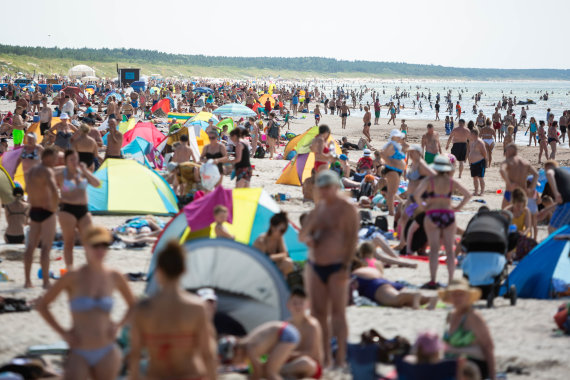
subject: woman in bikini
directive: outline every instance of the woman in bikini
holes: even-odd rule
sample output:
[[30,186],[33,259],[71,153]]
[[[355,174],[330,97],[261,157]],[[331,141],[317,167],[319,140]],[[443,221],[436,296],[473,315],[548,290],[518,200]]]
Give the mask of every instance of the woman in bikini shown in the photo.
[[95,187],[100,187],[100,181],[90,172],[85,164],[79,161],[79,155],[74,150],[67,150],[64,155],[65,166],[56,175],[56,179],[60,192],[60,205],[58,217],[62,231],[64,243],[64,259],[66,267],[70,270],[73,266],[73,249],[76,238],[76,229],[82,235],[92,223],[91,215],[88,210],[87,187],[88,184]]
[[7,225],[4,237],[7,244],[24,244],[25,240],[24,228],[28,223],[28,218],[30,209],[30,205],[23,200],[24,192],[20,186],[14,188],[12,193],[14,197],[14,201],[4,205],[5,214]]
[[394,199],[400,183],[400,177],[404,171],[407,145],[402,139],[406,136],[397,129],[393,129],[390,134],[390,141],[385,145],[381,151],[381,156],[385,164],[382,174],[386,180],[387,186],[387,191],[386,202],[389,211],[389,215],[394,216]]
[[72,144],[73,148],[78,154],[80,162],[85,164],[88,169],[93,173],[95,166],[95,158],[98,157],[98,146],[96,141],[88,135],[90,131],[89,125],[82,124],[79,129],[78,134],[74,135],[72,139]]
[[22,170],[25,177],[29,170],[40,163],[40,156],[44,149],[41,145],[37,144],[37,138],[35,133],[31,132],[26,135],[25,144],[22,149],[20,156],[20,161],[22,165]]
[[482,379],[496,379],[494,351],[494,344],[489,330],[485,321],[480,313],[473,308],[473,304],[481,297],[481,291],[476,288],[471,288],[466,280],[462,278],[453,280],[445,290],[439,292],[439,297],[445,302],[453,305],[453,309],[448,315],[446,321],[446,328],[443,337],[446,347],[445,356],[450,359],[465,357],[479,367]]
[[334,158],[327,143],[329,141],[331,132],[329,127],[325,124],[319,125],[319,133],[312,141],[309,149],[313,152],[315,157],[314,166],[315,173],[318,173],[329,168],[330,164],[334,159]]
[[268,231],[260,235],[255,241],[253,245],[256,248],[267,255],[276,265],[285,277],[294,270],[294,266],[293,262],[289,256],[284,240],[284,236],[289,226],[289,221],[285,212],[281,212],[272,216],[270,220],[270,225]]
[[539,165],[541,162],[541,158],[544,151],[545,158],[548,159],[548,147],[547,136],[545,128],[545,122],[541,120],[539,123],[538,134],[539,150],[538,161]]
[[496,131],[492,127],[492,123],[490,119],[486,119],[485,125],[480,132],[480,136],[484,143],[487,151],[488,162],[487,163],[487,168],[491,167],[492,157],[492,152],[494,148],[495,144],[496,136]]
[[[214,160],[218,160],[221,162],[227,158],[227,151],[225,145],[221,144],[218,140],[218,132],[214,129],[212,129],[207,132],[210,143],[204,146],[200,159],[204,163],[211,159]],[[223,176],[224,172],[222,163],[218,163],[217,165],[221,176]]]
[[[528,146],[531,146],[531,143],[534,138],[534,143],[536,148],[537,143],[537,139],[536,137],[538,129],[538,126],[535,118],[531,117],[529,122],[529,126],[527,130],[528,131],[530,132],[529,138],[529,142]],[[521,118],[522,120],[522,115]]]
[[77,128],[69,122],[68,124],[69,117],[66,113],[62,113],[60,117],[61,121],[53,126],[48,130],[47,135],[53,135],[55,132],[55,139],[54,144],[57,149],[61,152],[65,152],[66,150],[71,149],[71,138],[76,131],[77,133]]
[[[455,258],[453,248],[456,233],[455,212],[460,210],[469,200],[471,196],[468,190],[450,176],[453,168],[448,157],[444,155],[437,155],[432,166],[437,174],[423,180],[417,188],[414,194],[415,199],[425,199],[426,215],[424,222],[424,227],[430,248],[429,256],[430,262],[430,281],[424,287],[430,289],[437,288],[436,276],[439,263],[439,247],[443,243],[447,256],[448,278],[452,281],[455,268]],[[451,204],[451,198],[454,191],[458,191],[463,197],[462,201],[454,208]]]
[[551,149],[551,153],[549,159],[554,160],[556,155],[557,143],[559,143],[557,127],[558,127],[558,123],[557,121],[553,121],[550,125],[548,129],[548,138],[547,140],[549,145]]
[[175,242],[170,242],[157,256],[157,277],[161,288],[149,298],[139,302],[132,310],[130,336],[131,350],[129,358],[129,379],[136,380],[143,378],[140,373],[140,361],[143,351],[147,353],[148,367],[144,379],[216,379],[215,331],[209,318],[205,303],[201,299],[185,290],[180,284],[180,278],[185,271],[186,254],[181,246]]
[[[37,309],[46,322],[67,342],[70,348],[64,371],[64,379],[87,379],[102,380],[113,379],[118,376],[121,364],[121,353],[115,342],[117,330],[125,323],[126,315],[118,324],[111,319],[110,315],[114,302],[112,295],[116,290],[120,293],[129,308],[134,304],[134,298],[123,274],[107,267],[104,262],[109,246],[113,239],[109,231],[102,227],[91,226],[84,233],[83,238],[86,260],[86,264],[77,269],[68,272],[50,288],[37,304]],[[63,291],[69,296],[72,319],[72,328],[68,330],[61,326],[57,317],[49,311],[49,307]]]

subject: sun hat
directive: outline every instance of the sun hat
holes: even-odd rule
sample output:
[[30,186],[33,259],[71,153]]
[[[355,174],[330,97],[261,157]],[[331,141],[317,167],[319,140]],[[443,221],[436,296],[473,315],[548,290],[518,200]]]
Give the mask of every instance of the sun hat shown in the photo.
[[421,146],[418,144],[413,144],[409,146],[408,151],[417,151],[421,155],[423,154],[423,150]]
[[366,157],[370,157],[371,155],[371,150],[369,149],[364,149],[363,152],[363,156]]
[[213,288],[202,288],[197,290],[197,294],[202,300],[207,301],[213,301],[217,302],[218,298]]
[[405,137],[405,134],[399,130],[397,129],[392,129],[390,133],[390,137],[391,139],[396,137],[397,138],[401,138]]
[[316,180],[316,184],[317,188],[320,188],[332,185],[340,186],[340,180],[339,176],[336,171],[328,170],[324,170],[318,174]]
[[83,241],[85,245],[91,246],[103,243],[111,244],[113,240],[111,233],[105,228],[100,226],[91,226],[86,231],[83,236]]
[[431,166],[435,171],[440,172],[449,172],[453,170],[453,168],[449,158],[445,155],[439,154],[435,157],[434,161],[431,165]]
[[427,331],[418,335],[417,339],[414,346],[416,352],[421,351],[425,355],[430,355],[435,354],[443,350],[445,346],[437,333],[431,331]]
[[481,298],[481,291],[479,288],[475,288],[471,287],[466,279],[461,278],[452,280],[446,288],[438,292],[439,297],[443,302],[450,303],[450,296],[452,292],[461,291],[469,293],[470,298],[468,302],[472,304]]
[[62,113],[60,116],[60,120],[64,120],[69,119],[69,115],[66,113]]

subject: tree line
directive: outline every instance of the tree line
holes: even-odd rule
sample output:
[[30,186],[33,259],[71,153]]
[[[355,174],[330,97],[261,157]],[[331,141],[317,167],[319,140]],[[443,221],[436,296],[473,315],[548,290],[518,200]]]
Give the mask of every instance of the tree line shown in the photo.
[[312,72],[326,74],[344,74],[353,73],[392,77],[416,77],[463,78],[484,80],[489,79],[545,79],[570,80],[570,70],[548,69],[497,69],[449,67],[434,65],[411,64],[399,62],[378,62],[357,60],[351,61],[317,57],[299,57],[295,58],[277,57],[236,57],[174,54],[145,49],[71,48],[21,46],[4,45],[0,44],[0,54],[8,54],[35,57],[41,59],[64,59],[91,62],[143,62],[155,64],[186,65],[209,67],[214,66],[227,67],[269,69],[278,70]]

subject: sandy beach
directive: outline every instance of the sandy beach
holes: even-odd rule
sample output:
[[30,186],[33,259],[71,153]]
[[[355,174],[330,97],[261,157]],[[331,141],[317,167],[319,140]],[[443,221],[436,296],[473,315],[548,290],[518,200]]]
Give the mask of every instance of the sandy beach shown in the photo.
[[[531,376],[508,373],[508,379],[541,379],[546,380],[567,378],[570,368],[570,345],[567,338],[556,335],[553,331],[555,326],[552,318],[561,300],[550,301],[522,299],[513,307],[505,299],[497,299],[494,308],[488,310],[482,301],[477,306],[487,321],[494,341],[498,372],[505,372],[508,367],[520,367]],[[429,329],[442,333],[446,315],[450,309],[439,308],[433,311],[376,307],[349,307],[348,314],[351,342],[357,342],[362,331],[373,328],[388,337],[400,334],[413,342],[419,332]],[[41,318],[36,311],[25,313],[0,314],[0,323],[2,330],[0,337],[0,364],[19,354],[24,353],[28,346],[58,342],[62,340]],[[287,163],[285,160],[253,159],[255,167],[251,187],[262,187],[271,194],[288,193],[291,199],[280,203],[282,209],[288,212],[291,219],[297,224],[300,213],[311,210],[312,204],[304,203],[300,187],[276,185],[276,180]],[[0,282],[0,296],[18,297],[32,300],[42,295],[39,279],[35,279],[35,289],[23,289],[24,276],[22,258],[23,246],[12,246],[0,245],[1,268],[10,278],[10,282]],[[125,272],[147,272],[151,257],[151,247],[141,249],[111,250],[106,263]],[[500,208],[501,196],[496,192],[505,186],[499,174],[499,164],[502,159],[502,143],[498,143],[493,153],[493,165],[486,173],[486,190],[483,197],[490,208]],[[336,140],[346,135],[350,142],[356,143],[362,135],[362,123],[360,117],[348,117],[347,130],[342,130],[339,116],[323,115],[321,123],[329,125]],[[386,277],[391,280],[402,280],[418,286],[429,280],[427,264],[420,263],[417,269],[391,268],[386,270]],[[395,127],[386,125],[387,119],[381,118],[380,125],[371,127],[372,145],[376,148],[381,148],[387,140],[390,130]],[[54,304],[52,309],[63,325],[69,326],[70,318],[68,300],[61,296]],[[407,120],[410,143],[419,143],[427,122],[423,120]],[[463,228],[482,204],[471,201],[458,216],[458,225]],[[127,216],[95,216],[94,222],[109,228],[117,226],[125,220]],[[313,126],[313,115],[307,115],[306,119],[292,119],[291,132],[300,133]],[[520,154],[531,162],[534,167],[538,167],[538,148],[520,145]],[[56,273],[63,267],[62,250],[51,250],[51,268]],[[562,167],[570,164],[570,153],[566,148],[557,153],[557,159]],[[145,282],[130,282],[131,287],[136,296],[143,297]],[[444,121],[433,122],[445,149]],[[467,166],[461,181],[472,192],[473,186]],[[77,265],[84,261],[82,248],[74,251]],[[125,305],[120,302],[113,310],[113,316],[124,313]],[[351,150],[349,159],[355,163],[362,153]],[[546,227],[539,226],[539,237],[543,240],[547,235]],[[439,270],[439,278],[446,282],[446,271],[443,265]],[[37,273],[39,253],[36,253],[32,273]],[[2,101],[0,105],[2,110],[9,110],[13,104]],[[233,187],[234,183],[226,176],[223,183],[228,187]],[[4,231],[6,224],[3,214],[0,223],[0,230]]]

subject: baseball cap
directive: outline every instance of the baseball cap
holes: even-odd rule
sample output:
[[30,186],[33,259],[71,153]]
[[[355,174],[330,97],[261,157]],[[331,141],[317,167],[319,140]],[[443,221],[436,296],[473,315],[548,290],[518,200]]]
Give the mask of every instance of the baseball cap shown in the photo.
[[69,115],[67,113],[63,113],[60,115],[60,119],[62,120],[69,119]]
[[99,226],[91,226],[86,231],[83,236],[83,240],[84,244],[92,246],[103,243],[112,244],[113,239],[110,233],[106,228]]
[[339,176],[335,171],[329,170],[324,170],[317,175],[316,181],[316,185],[319,189],[320,188],[332,185],[339,186],[340,186],[340,180]]
[[200,288],[202,289],[198,289],[197,294],[202,300],[207,301],[213,301],[217,302],[217,296],[215,292],[212,288]]

